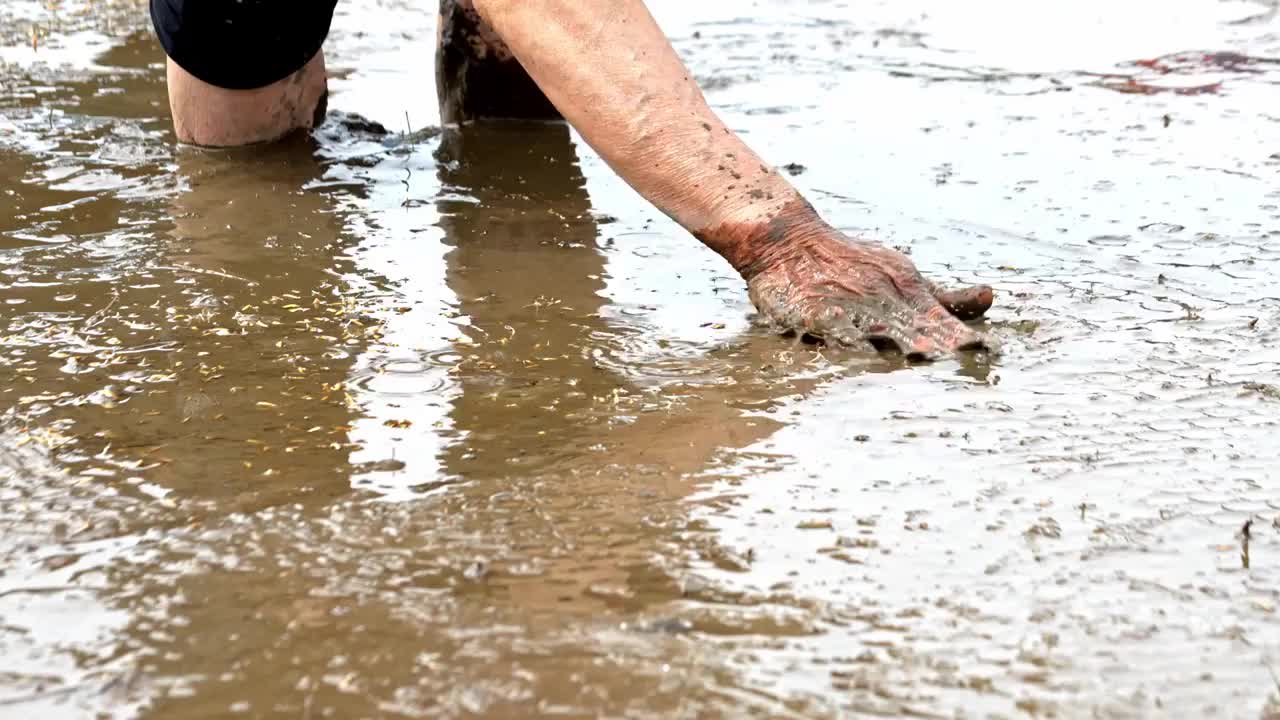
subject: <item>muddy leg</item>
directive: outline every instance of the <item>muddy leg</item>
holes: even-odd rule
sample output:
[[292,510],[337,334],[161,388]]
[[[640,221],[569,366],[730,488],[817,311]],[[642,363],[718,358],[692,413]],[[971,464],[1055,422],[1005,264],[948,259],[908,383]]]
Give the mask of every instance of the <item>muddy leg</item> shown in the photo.
[[436,82],[442,121],[447,123],[486,118],[559,119],[560,114],[531,79],[494,31],[485,24],[471,6],[470,0],[441,0],[436,63]]

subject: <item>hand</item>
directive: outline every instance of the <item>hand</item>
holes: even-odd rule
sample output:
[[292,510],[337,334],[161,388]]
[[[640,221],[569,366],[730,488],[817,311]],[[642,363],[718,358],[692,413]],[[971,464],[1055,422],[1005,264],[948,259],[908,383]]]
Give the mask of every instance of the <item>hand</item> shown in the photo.
[[959,351],[995,349],[992,342],[960,322],[981,317],[993,303],[993,290],[986,285],[951,291],[941,289],[922,277],[911,261],[903,254],[873,242],[851,239],[827,226],[822,231],[799,238],[782,239],[748,275],[750,296],[758,311],[781,328],[847,347],[897,351],[914,360],[924,360]]

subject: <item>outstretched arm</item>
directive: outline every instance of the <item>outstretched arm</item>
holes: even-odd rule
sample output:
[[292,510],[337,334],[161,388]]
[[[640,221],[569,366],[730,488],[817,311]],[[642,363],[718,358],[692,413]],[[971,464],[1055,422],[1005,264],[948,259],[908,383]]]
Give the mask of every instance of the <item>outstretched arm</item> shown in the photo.
[[989,287],[951,293],[939,291],[921,277],[907,258],[876,244],[849,240],[824,222],[791,184],[721,122],[641,0],[474,0],[475,9],[500,37],[553,104],[601,156],[633,188],[727,260],[749,283],[752,300],[763,313],[787,328],[854,346],[892,344],[907,354],[928,355],[982,345],[983,340],[951,316],[977,317],[992,303]]

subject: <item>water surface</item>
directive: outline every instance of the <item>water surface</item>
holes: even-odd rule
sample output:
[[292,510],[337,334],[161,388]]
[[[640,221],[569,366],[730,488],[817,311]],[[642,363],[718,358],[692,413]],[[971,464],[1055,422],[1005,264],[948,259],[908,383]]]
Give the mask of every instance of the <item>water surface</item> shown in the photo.
[[269,148],[214,153],[176,147],[168,125],[162,57],[147,29],[143,2],[7,2],[0,17],[0,443],[0,716],[53,718],[662,717],[1276,717],[1277,700],[1280,365],[1280,31],[1273,7],[1237,1],[1024,4],[1000,1],[650,3],[718,111],[841,228],[900,247],[938,281],[992,283],[1000,303],[984,324],[1005,353],[920,366],[795,344],[752,327],[745,288],[729,267],[642,201],[563,125],[518,125],[400,136],[435,123],[432,7],[378,0],[342,2],[327,49],[333,75],[330,119],[312,138]]

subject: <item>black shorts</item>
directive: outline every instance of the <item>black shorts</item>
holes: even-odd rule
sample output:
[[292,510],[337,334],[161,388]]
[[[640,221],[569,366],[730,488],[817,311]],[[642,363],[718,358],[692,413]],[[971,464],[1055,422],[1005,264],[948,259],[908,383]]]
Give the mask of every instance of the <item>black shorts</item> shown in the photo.
[[168,57],[187,72],[206,83],[228,89],[252,89],[266,86],[283,79],[305,66],[319,51],[329,31],[337,0],[150,0],[150,10],[155,31]]

